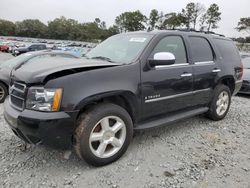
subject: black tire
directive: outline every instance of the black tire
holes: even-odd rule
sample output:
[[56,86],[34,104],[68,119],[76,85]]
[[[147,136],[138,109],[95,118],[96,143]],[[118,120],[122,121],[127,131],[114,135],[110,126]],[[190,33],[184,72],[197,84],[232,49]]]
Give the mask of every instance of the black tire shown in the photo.
[[[207,113],[207,117],[211,119],[211,120],[218,121],[223,119],[227,114],[229,110],[231,103],[231,92],[228,86],[221,84],[220,84],[215,87],[212,100],[209,106],[209,111]],[[216,104],[218,100],[221,93],[222,93],[225,92],[228,94],[228,105],[224,113],[222,114],[218,114],[216,110],[217,108],[217,104]]]
[[8,94],[8,90],[6,86],[2,83],[0,83],[0,103],[3,103],[5,99]]
[[[117,105],[109,103],[104,103],[96,105],[90,109],[80,115],[77,121],[77,127],[75,131],[75,150],[78,156],[83,159],[88,163],[94,166],[101,166],[106,165],[115,161],[119,159],[126,151],[132,139],[133,133],[133,124],[130,116],[126,110]],[[91,133],[99,121],[108,116],[115,116],[120,118],[124,122],[126,129],[126,135],[125,140],[120,149],[112,156],[106,158],[102,158],[95,155],[92,151],[90,147],[89,141]]]

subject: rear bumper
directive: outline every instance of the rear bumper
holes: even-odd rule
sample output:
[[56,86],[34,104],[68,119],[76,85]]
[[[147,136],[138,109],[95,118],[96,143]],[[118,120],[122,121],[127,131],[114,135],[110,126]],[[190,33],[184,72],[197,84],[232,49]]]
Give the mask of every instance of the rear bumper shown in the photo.
[[236,95],[240,90],[242,86],[242,82],[244,81],[240,80],[235,82],[235,87],[233,95]]
[[4,117],[7,122],[14,133],[23,140],[28,143],[33,144],[43,143],[44,144],[50,146],[54,148],[67,149],[72,146],[72,138],[74,130],[76,117],[79,112],[54,112],[52,113],[40,112],[29,110],[25,110],[21,112],[15,109],[11,106],[8,97],[4,104]]

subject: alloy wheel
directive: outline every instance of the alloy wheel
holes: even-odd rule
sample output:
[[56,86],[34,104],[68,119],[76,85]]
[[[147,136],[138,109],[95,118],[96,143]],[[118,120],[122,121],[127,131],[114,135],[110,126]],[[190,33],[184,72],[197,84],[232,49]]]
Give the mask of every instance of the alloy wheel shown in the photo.
[[120,118],[116,116],[107,116],[100,120],[94,127],[91,132],[89,139],[89,145],[92,152],[96,157],[102,158],[106,158],[111,157],[117,153],[122,147],[125,141],[126,137],[126,127],[124,121]]
[[224,114],[224,112],[225,114],[229,106],[229,96],[227,92],[226,91],[222,91],[224,92],[221,92],[216,103],[216,111],[219,116],[225,115]]
[[3,89],[0,85],[0,101],[4,98],[5,94],[4,87]]

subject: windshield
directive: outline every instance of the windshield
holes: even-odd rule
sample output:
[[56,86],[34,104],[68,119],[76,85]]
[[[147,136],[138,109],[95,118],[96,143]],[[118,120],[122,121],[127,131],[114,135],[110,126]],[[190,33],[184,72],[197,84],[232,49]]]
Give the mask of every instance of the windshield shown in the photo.
[[25,54],[19,56],[6,61],[4,63],[0,64],[0,68],[12,68],[19,63],[21,63],[29,59],[31,55],[32,54],[27,54],[29,53]]
[[245,58],[241,61],[243,61],[243,67],[246,69],[250,69],[250,58]]
[[107,39],[89,52],[85,55],[86,58],[97,59],[101,59],[106,61],[113,62],[121,64],[128,64],[133,62],[142,51],[148,43],[152,37],[151,35],[141,34],[123,34],[119,35],[116,35]]

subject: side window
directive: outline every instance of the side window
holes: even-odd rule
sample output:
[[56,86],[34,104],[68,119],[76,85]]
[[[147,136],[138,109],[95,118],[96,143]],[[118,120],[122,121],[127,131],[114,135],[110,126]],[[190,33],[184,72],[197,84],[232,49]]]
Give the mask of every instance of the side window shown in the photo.
[[233,42],[228,40],[220,39],[214,39],[215,43],[219,50],[221,55],[222,55],[222,58],[228,62],[238,62],[240,61],[240,57],[237,49]]
[[213,51],[212,50],[211,46],[208,41],[208,40],[202,37],[189,37],[191,49],[191,51],[194,62],[202,62],[213,61],[214,59]]
[[32,49],[35,49],[35,45],[32,45],[28,48]]
[[187,58],[185,46],[183,40],[180,36],[168,36],[164,38],[156,45],[156,46],[150,56],[151,57],[153,57],[155,53],[162,52],[169,52],[174,54],[176,59],[175,64],[187,63]]

